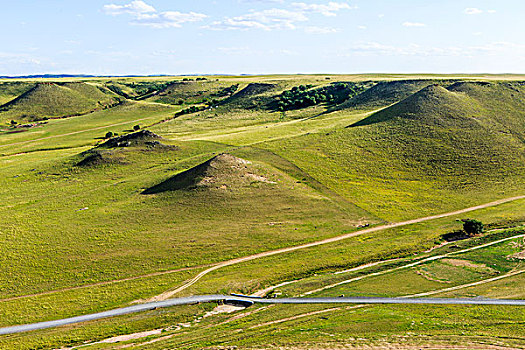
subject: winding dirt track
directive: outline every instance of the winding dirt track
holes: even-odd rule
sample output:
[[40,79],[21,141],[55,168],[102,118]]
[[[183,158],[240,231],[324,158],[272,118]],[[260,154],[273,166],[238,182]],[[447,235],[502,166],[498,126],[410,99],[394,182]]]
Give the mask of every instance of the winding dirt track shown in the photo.
[[261,258],[290,252],[340,241],[361,235],[388,229],[427,221],[447,217],[461,214],[502,204],[521,199],[525,199],[525,195],[502,199],[492,202],[456,211],[399,222],[374,227],[314,242],[304,244],[256,254],[226,261],[217,264],[201,272],[181,286],[172,291],[168,291],[148,300],[149,301],[162,301],[168,299],[193,285],[203,277],[212,272],[221,268]]

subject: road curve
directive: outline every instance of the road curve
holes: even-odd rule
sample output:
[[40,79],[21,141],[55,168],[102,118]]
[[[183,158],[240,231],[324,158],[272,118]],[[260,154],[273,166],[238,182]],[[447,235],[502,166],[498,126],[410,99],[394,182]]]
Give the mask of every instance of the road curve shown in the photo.
[[207,302],[217,302],[221,301],[232,304],[249,305],[256,303],[267,304],[425,304],[448,305],[491,305],[514,306],[525,306],[525,300],[501,299],[469,298],[416,298],[412,299],[402,298],[357,297],[319,298],[283,298],[269,299],[236,295],[205,295],[170,299],[164,301],[141,304],[92,314],[57,320],[0,328],[0,335],[4,335],[57,327],[77,323],[133,313],[174,306]]

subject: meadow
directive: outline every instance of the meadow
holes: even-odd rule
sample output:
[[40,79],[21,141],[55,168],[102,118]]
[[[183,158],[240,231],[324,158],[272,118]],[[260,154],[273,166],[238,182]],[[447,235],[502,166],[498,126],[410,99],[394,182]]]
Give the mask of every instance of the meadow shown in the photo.
[[[356,232],[355,236],[344,240],[257,259],[217,269],[174,296],[233,292],[252,293],[286,282],[293,282],[273,290],[281,295],[370,295],[395,296],[433,292],[522,271],[519,255],[524,249],[522,237],[463,253],[453,253],[524,233],[525,199],[521,199],[466,213],[359,235],[360,229],[458,210],[524,194],[525,91],[520,76],[418,76],[386,75],[341,76],[307,75],[301,76],[191,77],[167,77],[0,82],[0,201],[0,326],[62,318],[124,306],[173,290],[209,266],[233,259]],[[130,343],[160,338],[146,348],[197,348],[235,345],[241,348],[262,348],[279,345],[297,348],[330,344],[390,344],[407,343],[501,342],[504,346],[523,346],[524,311],[518,308],[381,306],[338,308],[327,306],[268,307],[203,317],[214,305],[197,305],[163,310],[18,335],[0,337],[1,349],[59,348],[136,332],[163,329],[160,333]],[[521,273],[492,281],[435,295],[523,298]],[[483,221],[487,227],[483,236],[430,249],[444,242],[443,235],[461,228],[459,220],[469,217]],[[285,95],[309,100],[283,112],[275,108]],[[446,258],[398,269],[401,265],[448,253]],[[343,94],[329,101],[314,97],[327,90]],[[129,136],[145,128],[156,135],[144,138]],[[312,93],[291,95],[285,92],[301,86]],[[179,113],[191,106],[203,106],[195,113]],[[339,282],[365,275],[371,276],[349,284]],[[349,273],[335,273],[368,264],[372,265]],[[89,346],[94,349],[114,346],[103,343]],[[37,125],[19,127],[28,121]]]

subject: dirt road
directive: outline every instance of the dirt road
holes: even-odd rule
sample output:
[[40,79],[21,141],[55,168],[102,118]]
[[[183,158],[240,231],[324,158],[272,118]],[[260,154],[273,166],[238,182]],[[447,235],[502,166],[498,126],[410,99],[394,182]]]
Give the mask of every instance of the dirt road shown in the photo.
[[517,200],[525,199],[525,195],[502,199],[492,202],[451,212],[430,216],[394,223],[378,226],[338,236],[318,241],[295,246],[260,253],[230,260],[222,262],[207,269],[201,272],[181,286],[171,291],[168,291],[148,300],[149,301],[160,301],[168,299],[193,285],[206,275],[221,268],[253,260],[261,258],[290,252],[340,241],[361,235],[388,229],[427,221],[447,217],[453,216],[506,203]]

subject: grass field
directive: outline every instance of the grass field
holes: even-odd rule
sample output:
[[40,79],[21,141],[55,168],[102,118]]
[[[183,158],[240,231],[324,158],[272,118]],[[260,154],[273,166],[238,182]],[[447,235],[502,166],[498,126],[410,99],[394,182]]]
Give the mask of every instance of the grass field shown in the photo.
[[[1,82],[0,177],[0,326],[56,319],[123,306],[173,290],[209,266],[232,259],[329,238],[388,223],[444,213],[524,194],[525,156],[525,91],[520,76],[418,76],[386,75],[333,76],[318,75],[278,76],[256,77],[168,77]],[[525,200],[518,200],[476,211],[355,236],[344,240],[252,260],[217,269],[174,296],[234,292],[251,293],[289,281],[274,291],[284,295],[368,295],[395,296],[422,293],[523,299],[523,239],[517,238],[462,253],[457,252],[524,233]],[[60,348],[137,332],[160,330],[149,337],[128,341],[137,345],[149,339],[160,339],[145,348],[195,348],[229,346],[244,348],[324,348],[341,344],[387,346],[429,344],[487,343],[523,347],[524,311],[518,308],[482,307],[380,306],[345,308],[326,306],[266,307],[199,318],[215,306],[197,305],[160,310],[52,330],[0,337],[0,349]],[[338,104],[323,103],[281,112],[274,109],[285,91],[302,85],[314,90],[337,83],[366,82],[367,90]],[[481,237],[447,244],[427,252],[444,241],[441,235],[462,228],[458,220],[472,217],[503,230],[487,232]],[[14,114],[50,118],[31,127],[10,126]],[[158,135],[140,139],[132,132],[137,125]],[[183,114],[178,112],[192,106],[204,107],[200,112]],[[102,343],[88,347],[95,349],[115,346]],[[444,254],[448,256],[428,262],[423,259]],[[104,144],[107,131],[116,136]],[[336,273],[368,264],[362,269]]]

